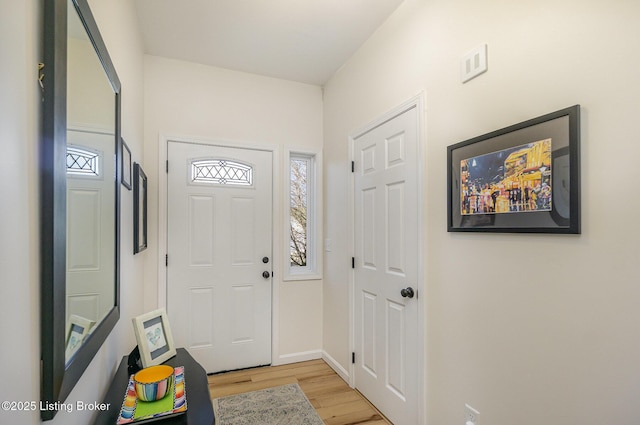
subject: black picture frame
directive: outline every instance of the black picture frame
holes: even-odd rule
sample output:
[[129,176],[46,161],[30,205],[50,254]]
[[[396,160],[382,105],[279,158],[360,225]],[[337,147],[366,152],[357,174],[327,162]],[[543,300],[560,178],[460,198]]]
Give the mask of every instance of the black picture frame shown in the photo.
[[135,162],[133,169],[133,189],[134,203],[133,207],[134,241],[134,254],[141,252],[147,248],[147,177],[139,163]]
[[580,234],[580,104],[532,119],[452,145],[447,148],[447,158],[448,232],[552,233]]
[[132,158],[130,149],[126,143],[123,138],[121,138],[122,150],[122,160],[121,168],[122,172],[121,181],[122,185],[129,190],[132,190]]

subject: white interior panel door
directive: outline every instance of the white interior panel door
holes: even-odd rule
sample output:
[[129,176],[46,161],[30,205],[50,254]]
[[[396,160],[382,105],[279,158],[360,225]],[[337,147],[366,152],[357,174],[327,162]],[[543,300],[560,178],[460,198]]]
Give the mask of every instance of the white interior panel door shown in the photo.
[[272,222],[272,152],[176,142],[170,141],[168,145],[168,229],[167,308],[176,345],[185,347],[209,373],[271,364]]
[[356,387],[384,414],[397,425],[418,423],[418,387],[419,383],[417,286],[418,272],[418,233],[417,112],[415,107],[359,136],[354,142],[355,176],[354,212],[355,244],[355,348],[356,354],[355,377]]

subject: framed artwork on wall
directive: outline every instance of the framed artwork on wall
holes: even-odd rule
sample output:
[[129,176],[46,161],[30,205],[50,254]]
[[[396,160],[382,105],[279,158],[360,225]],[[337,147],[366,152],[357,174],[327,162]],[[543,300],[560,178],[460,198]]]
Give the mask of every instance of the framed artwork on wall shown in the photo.
[[129,148],[125,142],[123,138],[121,138],[122,149],[122,153],[121,160],[122,161],[121,168],[122,175],[121,176],[121,182],[128,190],[132,190],[132,161],[131,152]]
[[139,163],[134,163],[133,183],[134,201],[133,209],[134,215],[134,254],[141,252],[147,248],[147,177]]
[[133,318],[133,325],[142,364],[145,368],[151,366],[160,364],[172,357],[176,355],[176,349],[169,324],[168,318],[165,309],[158,309]]
[[576,105],[452,145],[447,148],[448,232],[564,233],[580,234],[580,106]]

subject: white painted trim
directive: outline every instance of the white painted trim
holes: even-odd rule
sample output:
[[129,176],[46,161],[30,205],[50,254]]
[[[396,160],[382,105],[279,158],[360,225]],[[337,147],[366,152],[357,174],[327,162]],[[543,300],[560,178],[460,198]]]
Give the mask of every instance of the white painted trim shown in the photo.
[[313,198],[310,203],[311,207],[314,211],[315,215],[312,232],[313,236],[314,264],[313,270],[291,273],[289,265],[289,201],[290,181],[287,174],[283,175],[283,194],[282,198],[283,218],[283,262],[282,266],[283,274],[283,281],[292,281],[321,280],[323,277],[323,210],[323,173],[322,150],[305,148],[301,149],[286,147],[284,151],[283,169],[289,170],[290,159],[297,154],[313,157],[313,183],[314,187],[313,192]]
[[332,368],[345,382],[349,383],[349,372],[345,369],[331,356],[325,350],[310,350],[310,351],[286,354],[279,357],[278,360],[273,362],[272,365],[277,366],[313,360],[321,359],[326,362],[328,366]]
[[93,127],[89,125],[75,124],[68,124],[66,128],[70,131],[82,132],[94,134],[104,135],[115,136],[114,129],[108,129],[100,127]]
[[[352,267],[349,272],[348,287],[348,300],[349,310],[348,319],[349,333],[348,352],[349,358],[355,351],[355,271]],[[348,243],[348,251],[355,257],[355,200],[354,196],[355,192],[355,173],[350,173],[349,182],[347,213],[350,218],[347,223]],[[351,388],[355,388],[356,384],[355,379],[355,364],[349,361],[348,372],[349,380],[347,381]],[[348,150],[350,162],[353,163],[355,155],[355,137],[350,134]]]
[[[168,220],[167,215],[167,199],[168,177],[166,171],[166,162],[168,158],[168,142],[170,141],[232,148],[258,150],[272,152],[272,207],[273,211],[272,220],[272,270],[274,275],[278,277],[283,276],[279,265],[281,264],[279,247],[281,247],[280,232],[276,232],[281,215],[282,195],[280,182],[282,178],[281,168],[280,149],[275,145],[240,142],[225,140],[213,140],[182,136],[168,136],[160,133],[158,141],[159,146],[158,153],[158,232],[158,308],[166,308],[167,300],[167,269],[165,265],[165,255],[168,250],[167,241]],[[275,359],[279,359],[279,318],[280,278],[272,278],[272,325],[271,358],[273,363]]]
[[272,366],[276,366],[300,362],[312,360],[321,359],[323,354],[322,350],[310,350],[310,351],[294,353],[286,354],[279,356],[276,361],[272,362]]
[[[418,279],[416,283],[417,293],[422,295],[415,298],[418,304],[418,369],[416,373],[420,375],[418,390],[418,407],[418,417],[419,423],[426,423],[426,404],[427,380],[425,375],[426,359],[426,325],[425,321],[426,313],[425,291],[426,285],[425,278],[424,261],[426,234],[426,228],[423,215],[425,210],[424,177],[425,150],[424,146],[424,91],[372,121],[360,129],[350,134],[349,139],[349,157],[351,161],[355,160],[354,155],[354,145],[357,138],[412,108],[416,108],[417,116],[417,168],[418,180],[417,184],[418,198]],[[355,274],[352,269],[349,278],[349,352],[355,352]],[[350,252],[355,253],[355,219],[354,200],[355,175],[351,173],[348,206],[350,220],[348,224]],[[355,365],[350,364],[349,369],[350,378],[347,382],[354,388],[356,387],[355,372]]]
[[165,265],[165,256],[168,251],[167,240],[167,231],[168,227],[167,216],[167,199],[168,177],[166,171],[166,162],[168,158],[168,143],[169,139],[160,133],[158,137],[158,164],[157,169],[158,175],[156,176],[158,184],[158,219],[157,238],[158,242],[157,251],[158,280],[157,295],[158,308],[167,308],[167,269]]
[[418,399],[423,401],[418,403],[418,423],[426,424],[426,412],[427,404],[426,353],[427,331],[426,320],[426,287],[427,289],[425,270],[426,246],[427,236],[424,216],[426,209],[426,180],[425,165],[427,160],[426,156],[425,111],[425,97],[423,91],[415,98],[418,117],[417,127],[418,141],[417,151],[418,161],[417,167],[418,179],[418,190],[420,195],[418,199],[418,256],[419,260],[418,267],[418,274],[419,290],[422,295],[417,297],[418,305],[418,322],[419,330],[418,351],[419,361],[417,373],[422,384],[419,388]]
[[281,189],[282,173],[281,150],[276,146],[272,146],[271,149],[273,153],[273,183],[272,218],[273,222],[272,227],[272,270],[276,278],[272,277],[272,362],[280,357],[280,291],[283,273],[281,266],[281,262],[279,249],[282,245],[281,236],[280,232],[276,231],[282,215],[281,207],[283,194]]
[[330,355],[326,351],[322,350],[322,359],[342,378],[346,383],[350,383],[350,376],[349,372],[345,368]]

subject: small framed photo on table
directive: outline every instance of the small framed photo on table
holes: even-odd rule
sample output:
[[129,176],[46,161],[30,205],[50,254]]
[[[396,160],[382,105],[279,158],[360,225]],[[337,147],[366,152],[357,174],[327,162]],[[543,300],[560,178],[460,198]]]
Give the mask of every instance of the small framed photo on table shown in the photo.
[[165,309],[158,309],[133,318],[133,325],[143,367],[147,367],[160,364],[172,357],[176,355],[176,350]]

